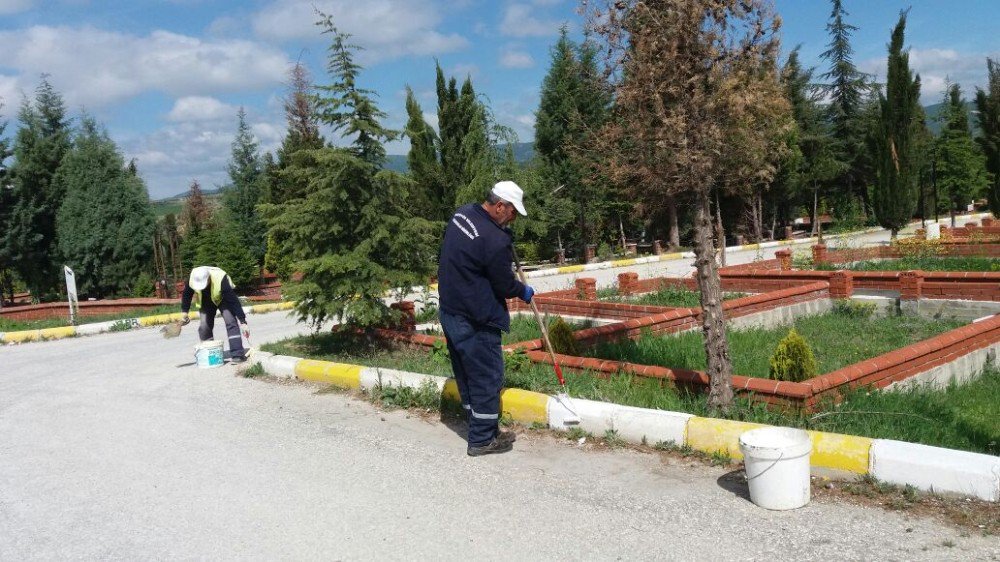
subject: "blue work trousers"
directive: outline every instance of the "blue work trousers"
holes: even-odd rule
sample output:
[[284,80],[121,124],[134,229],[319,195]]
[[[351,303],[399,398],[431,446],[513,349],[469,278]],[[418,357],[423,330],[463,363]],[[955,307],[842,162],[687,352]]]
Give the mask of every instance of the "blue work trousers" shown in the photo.
[[474,447],[486,445],[497,435],[500,412],[500,393],[503,387],[504,371],[500,329],[488,326],[477,326],[465,317],[441,311],[440,318],[445,336],[453,371],[462,401],[462,405],[468,416],[468,445]]

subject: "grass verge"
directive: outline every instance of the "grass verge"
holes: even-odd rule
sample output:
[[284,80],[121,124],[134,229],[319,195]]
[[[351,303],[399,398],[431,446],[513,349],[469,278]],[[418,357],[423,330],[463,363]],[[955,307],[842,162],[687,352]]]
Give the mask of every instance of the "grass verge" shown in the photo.
[[[648,293],[632,297],[620,296],[615,289],[606,289],[597,291],[599,300],[611,302],[622,302],[639,305],[681,308],[700,307],[700,292],[691,290],[678,286],[669,286],[652,293]],[[723,300],[730,300],[745,297],[746,293],[723,293]]]

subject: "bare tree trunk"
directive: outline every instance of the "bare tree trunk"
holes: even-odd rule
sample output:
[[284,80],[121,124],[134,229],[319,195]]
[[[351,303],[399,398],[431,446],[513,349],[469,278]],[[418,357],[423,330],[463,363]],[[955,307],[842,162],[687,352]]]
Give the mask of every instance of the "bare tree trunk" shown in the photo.
[[754,231],[755,241],[758,244],[762,242],[763,222],[763,204],[761,190],[756,190],[752,199],[753,213],[753,220],[752,222]]
[[695,220],[695,262],[702,309],[702,325],[710,386],[708,405],[711,410],[727,410],[731,407],[733,399],[732,380],[732,369],[728,351],[722,305],[721,282],[715,260],[715,255],[712,239],[713,228],[709,193],[704,192],[698,195]]
[[777,217],[778,213],[778,206],[774,205],[772,209],[772,217],[770,229],[770,240],[776,240]]
[[[726,244],[725,233],[722,221],[721,212],[721,202],[720,195],[716,192],[715,204],[716,216],[716,236],[719,246],[720,263],[722,267],[726,267]],[[709,219],[711,222],[711,211],[709,208]]]
[[667,202],[668,224],[669,228],[668,237],[668,245],[670,249],[675,250],[680,247],[679,236],[679,226],[677,212],[677,203],[676,198],[671,196],[667,198],[666,204]]
[[818,226],[820,221],[818,213],[818,190],[817,190],[814,182],[813,188],[814,195],[813,208],[812,227],[811,236],[818,236]]
[[620,241],[622,253],[625,253],[627,250],[626,239],[623,226],[623,224],[620,214],[619,216],[619,223]]

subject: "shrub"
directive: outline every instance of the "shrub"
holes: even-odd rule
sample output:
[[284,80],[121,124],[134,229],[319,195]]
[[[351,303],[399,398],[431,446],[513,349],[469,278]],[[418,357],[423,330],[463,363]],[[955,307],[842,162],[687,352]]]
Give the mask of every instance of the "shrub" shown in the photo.
[[876,303],[854,301],[849,299],[836,299],[833,304],[833,312],[836,314],[853,318],[869,318],[874,314],[876,307]]
[[576,339],[573,336],[573,329],[561,317],[557,316],[549,327],[549,338],[555,353],[577,356],[579,352]]
[[817,364],[813,353],[807,342],[793,328],[779,343],[774,353],[770,359],[770,370],[769,375],[771,379],[792,382],[801,382],[815,376],[817,371]]
[[141,272],[136,278],[133,284],[131,294],[132,298],[141,298],[154,297],[156,293],[155,281],[153,279],[147,272]]

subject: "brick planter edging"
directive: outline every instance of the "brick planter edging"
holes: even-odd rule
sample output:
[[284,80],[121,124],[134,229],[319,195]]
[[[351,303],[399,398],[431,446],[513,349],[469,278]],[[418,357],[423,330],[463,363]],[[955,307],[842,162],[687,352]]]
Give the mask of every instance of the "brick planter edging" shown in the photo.
[[[70,337],[94,335],[111,331],[115,328],[128,326],[127,330],[166,324],[178,321],[183,318],[183,313],[174,313],[122,319],[111,321],[43,329],[6,332],[0,332],[0,345],[5,344],[55,340]],[[259,314],[292,309],[295,304],[291,302],[284,302],[253,305],[243,308],[249,314]],[[192,316],[196,317],[198,312],[192,311]]]
[[[870,474],[880,480],[930,491],[957,493],[993,502],[1000,501],[1000,458],[988,455],[896,441],[822,432],[808,431],[814,446],[810,461],[812,467],[848,474]],[[734,458],[741,458],[738,442],[739,435],[749,429],[764,426],[729,420],[697,417],[686,413],[633,407],[573,398],[572,404],[581,419],[580,428],[596,435],[612,430],[625,440],[637,444],[673,443],[678,446],[687,446],[707,453],[726,452]],[[331,384],[342,388],[371,390],[383,386],[405,386],[416,388],[429,384],[437,388],[443,401],[457,402],[458,394],[454,379],[432,375],[304,359],[261,352],[254,357],[270,375]],[[507,388],[501,394],[501,411],[515,421],[527,425],[544,424],[552,430],[567,431],[571,426],[565,423],[567,412],[558,400],[546,394]]]

